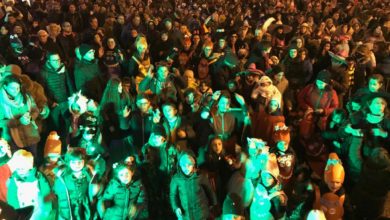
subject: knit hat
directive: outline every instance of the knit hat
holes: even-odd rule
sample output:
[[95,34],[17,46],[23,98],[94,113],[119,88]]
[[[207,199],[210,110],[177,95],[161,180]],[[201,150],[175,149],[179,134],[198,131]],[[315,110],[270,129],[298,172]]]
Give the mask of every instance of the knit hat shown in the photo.
[[329,84],[331,80],[331,73],[329,71],[325,70],[321,70],[318,74],[316,79],[326,83]]
[[96,49],[91,45],[87,44],[81,44],[79,47],[79,52],[82,58],[83,57],[84,57],[86,53],[87,53],[91,50],[92,50]]
[[9,160],[9,165],[13,167],[13,169],[24,168],[33,168],[34,160],[32,153],[27,151],[23,149],[21,149],[14,152],[10,161]]
[[276,155],[272,153],[268,155],[267,161],[264,166],[262,170],[262,174],[264,173],[268,173],[272,175],[275,179],[277,179],[279,175],[279,168],[277,162]]
[[275,143],[280,141],[284,141],[287,144],[291,143],[290,142],[290,131],[289,127],[286,126],[284,122],[279,122],[275,125],[273,135],[273,140]]
[[343,183],[344,181],[345,176],[345,172],[343,167],[341,163],[341,161],[336,153],[330,153],[329,156],[325,170],[324,177],[325,182],[327,183],[331,181],[337,181]]
[[242,199],[238,194],[234,193],[231,193],[227,195],[223,203],[223,207],[222,212],[223,215],[244,216],[244,208],[242,205]]
[[165,138],[167,138],[167,135],[164,127],[160,125],[155,125],[152,130],[152,133],[157,136],[161,136]]
[[44,156],[45,158],[49,156],[57,156],[61,155],[61,148],[62,144],[56,131],[51,131],[49,135],[46,140],[46,142],[44,148]]

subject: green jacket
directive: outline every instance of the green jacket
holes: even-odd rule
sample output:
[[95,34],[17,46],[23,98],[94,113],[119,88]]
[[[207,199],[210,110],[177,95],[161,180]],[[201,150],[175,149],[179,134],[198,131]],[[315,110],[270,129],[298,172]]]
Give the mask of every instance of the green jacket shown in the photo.
[[113,205],[109,207],[105,207],[106,209],[104,213],[103,220],[126,220],[129,215],[131,211],[132,207],[135,207],[135,213],[130,219],[148,219],[147,204],[147,199],[143,185],[140,180],[132,181],[129,185],[125,185],[121,184],[118,180],[112,179],[109,183],[104,193],[102,198],[100,199],[99,204],[105,204],[109,202]]

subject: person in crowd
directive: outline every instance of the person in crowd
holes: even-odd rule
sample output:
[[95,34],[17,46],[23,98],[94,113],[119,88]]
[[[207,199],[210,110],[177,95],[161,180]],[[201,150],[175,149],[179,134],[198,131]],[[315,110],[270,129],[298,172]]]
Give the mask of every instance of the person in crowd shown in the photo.
[[327,219],[339,219],[343,217],[344,213],[344,208],[343,206],[346,198],[345,191],[343,186],[345,175],[345,171],[340,159],[336,153],[330,153],[325,170],[323,182],[320,183],[320,185],[314,185],[314,189],[315,197],[313,204],[313,208],[323,211]]
[[3,129],[2,136],[6,141],[10,143],[12,152],[14,152],[19,148],[24,148],[32,152],[36,157],[37,153],[37,144],[40,140],[40,135],[38,131],[38,127],[35,121],[39,115],[39,111],[32,97],[22,89],[22,84],[20,80],[17,76],[9,75],[2,82],[0,98],[3,105],[0,112],[1,128]]
[[[147,198],[146,194],[145,189],[140,179],[135,175],[136,169],[134,165],[130,166],[122,162],[115,165],[112,178],[104,191],[102,198],[100,198],[97,205],[99,214],[102,219],[116,219],[120,220],[128,218],[131,219],[148,219],[147,206]],[[108,201],[113,202],[114,205],[108,206]]]
[[[390,22],[388,1],[247,1],[240,0],[222,1],[181,1],[175,5],[171,0],[151,1],[136,0],[111,2],[107,0],[92,3],[49,0],[4,0],[0,8],[0,111],[0,165],[2,208],[14,211],[6,202],[6,182],[15,168],[12,154],[22,148],[34,154],[34,167],[40,167],[52,185],[65,169],[71,173],[68,166],[62,162],[68,148],[81,147],[85,152],[85,167],[94,168],[95,180],[102,183],[102,190],[110,185],[107,178],[111,171],[112,164],[126,160],[126,166],[137,166],[140,176],[130,168],[131,180],[127,185],[114,178],[124,191],[140,180],[144,187],[148,217],[138,215],[137,206],[103,201],[104,209],[96,212],[98,198],[74,202],[70,209],[83,219],[81,212],[95,218],[108,218],[117,208],[125,211],[124,218],[177,219],[176,214],[185,219],[193,207],[180,207],[181,215],[174,210],[169,200],[169,184],[173,176],[182,172],[176,169],[177,153],[191,149],[196,155],[202,172],[209,174],[207,179],[216,193],[219,206],[207,215],[210,219],[250,218],[252,202],[260,200],[259,195],[271,195],[275,190],[278,194],[276,202],[284,198],[280,185],[288,197],[287,206],[276,205],[266,200],[261,209],[275,218],[305,219],[329,217],[329,213],[314,206],[314,182],[321,182],[329,153],[337,153],[345,167],[345,219],[372,219],[386,216],[388,206],[381,206],[387,198],[386,177],[386,156],[388,152],[387,98],[389,73],[386,69],[389,59]],[[280,176],[275,178],[265,172],[266,156],[276,153]],[[286,169],[292,148],[296,153],[295,165]],[[62,194],[60,206],[52,208],[64,218],[64,198]],[[372,207],[363,208],[362,196],[366,196]],[[291,132],[288,146],[284,130],[278,127],[288,128]],[[199,178],[197,171],[187,178]],[[17,212],[31,212],[27,207]],[[16,177],[17,184],[26,179]],[[33,180],[42,174],[28,176]],[[285,126],[276,126],[277,122],[284,122]],[[277,183],[266,188],[267,182]],[[166,162],[160,170],[161,160]],[[289,177],[288,183],[281,177]],[[91,209],[91,215],[83,212]],[[367,189],[372,183],[374,190]],[[232,173],[231,181],[226,181]]]
[[52,218],[55,216],[52,212],[52,203],[54,199],[49,183],[43,174],[37,170],[34,166],[34,159],[32,154],[24,150],[19,151],[14,154],[18,154],[20,159],[24,159],[18,161],[19,167],[13,172],[8,181],[7,185],[8,189],[7,194],[7,203],[16,209],[24,208],[29,206],[33,206],[34,210],[32,214],[31,219],[45,219]]
[[178,219],[207,219],[209,216],[209,208],[217,205],[217,198],[208,181],[204,175],[198,173],[196,165],[196,159],[193,153],[183,151],[178,158],[178,172],[174,175],[170,184],[170,201],[172,208]]
[[59,219],[87,219],[91,218],[95,215],[92,204],[93,200],[101,190],[100,185],[93,180],[95,176],[90,168],[86,166],[85,150],[81,148],[75,148],[68,150],[65,156],[66,166],[64,169],[57,173],[57,177],[54,182],[53,190],[58,199],[58,211]]

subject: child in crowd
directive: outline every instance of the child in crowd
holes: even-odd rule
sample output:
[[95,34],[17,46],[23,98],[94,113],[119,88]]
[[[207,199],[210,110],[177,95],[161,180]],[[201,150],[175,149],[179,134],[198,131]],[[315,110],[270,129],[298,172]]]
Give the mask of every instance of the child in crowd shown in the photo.
[[100,185],[94,182],[95,175],[86,164],[86,154],[84,149],[80,148],[72,148],[65,154],[66,168],[57,173],[57,177],[54,182],[53,190],[58,197],[59,215],[59,219],[89,219],[96,213],[93,213],[92,204],[94,197],[100,192]]
[[16,209],[24,208],[29,206],[33,206],[34,210],[32,215],[30,219],[35,220],[46,219],[50,219],[54,218],[54,213],[52,213],[52,208],[53,194],[52,196],[50,186],[45,176],[34,167],[34,159],[32,154],[24,150],[20,150],[15,153],[15,158],[19,158],[16,162],[18,163],[18,167],[14,171],[8,181],[7,203]]
[[130,166],[124,163],[114,164],[113,178],[110,181],[101,198],[98,203],[98,210],[99,214],[103,220],[109,219],[110,220],[135,219],[148,219],[147,206],[147,198],[145,194],[145,190],[141,181],[134,175],[136,171],[134,165]]
[[182,152],[179,157],[178,162],[178,172],[174,175],[170,184],[170,201],[174,212],[179,220],[194,220],[198,219],[201,220],[209,218],[209,208],[215,206],[217,203],[217,199],[215,194],[210,185],[210,184],[205,176],[197,172],[195,156],[190,152]]

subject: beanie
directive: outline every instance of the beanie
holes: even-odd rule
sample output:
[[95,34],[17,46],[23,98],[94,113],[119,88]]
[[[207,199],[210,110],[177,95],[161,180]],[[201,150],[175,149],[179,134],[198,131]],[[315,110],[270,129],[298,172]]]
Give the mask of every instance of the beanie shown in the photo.
[[331,181],[335,181],[343,183],[344,182],[345,174],[344,168],[341,163],[341,161],[336,153],[330,153],[329,156],[326,166],[324,176],[324,181],[327,183]]
[[321,70],[318,74],[316,79],[326,83],[329,84],[331,80],[331,75],[329,71],[325,70]]
[[244,216],[244,208],[242,205],[241,197],[237,194],[235,193],[231,193],[227,195],[223,203],[223,207],[222,212],[223,215],[227,215]]
[[51,131],[49,135],[46,140],[46,142],[44,148],[44,156],[45,158],[52,155],[61,155],[61,148],[62,144],[56,131]]
[[86,53],[87,53],[91,50],[92,50],[96,49],[91,45],[87,44],[81,44],[79,48],[79,50],[81,57],[84,57]]

